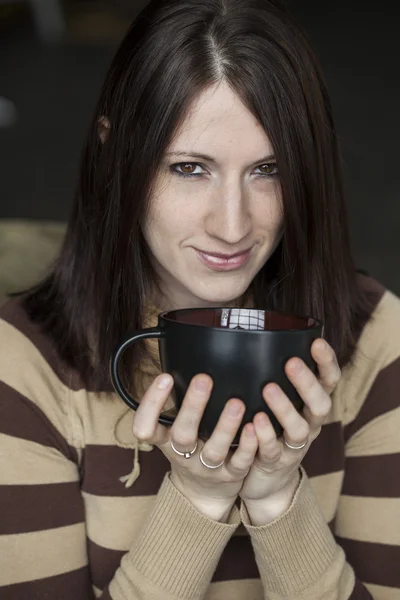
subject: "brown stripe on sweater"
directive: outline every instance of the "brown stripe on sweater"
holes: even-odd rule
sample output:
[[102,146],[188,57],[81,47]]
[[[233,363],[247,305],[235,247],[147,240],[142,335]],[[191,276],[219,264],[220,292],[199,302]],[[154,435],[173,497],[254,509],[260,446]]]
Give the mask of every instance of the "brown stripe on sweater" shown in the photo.
[[347,560],[353,568],[357,578],[366,583],[391,587],[400,588],[400,547],[391,545],[359,541],[336,536],[337,543],[342,547],[345,552]]
[[372,456],[350,457],[346,459],[346,464],[342,492],[343,495],[381,498],[396,498],[400,497],[400,478],[395,475],[399,473],[400,459],[400,454],[388,454]]
[[61,483],[38,485],[10,485],[0,486],[0,535],[20,534],[30,532],[46,530],[84,522],[85,518],[83,501],[80,493],[78,481],[77,482]]
[[91,585],[89,570],[87,566],[67,573],[46,578],[2,587],[0,587],[0,596],[1,600],[86,600],[93,598],[93,593]]
[[260,577],[250,536],[234,536],[229,541],[222,554],[212,579],[212,582],[216,582],[232,580],[247,579],[254,579]]
[[373,598],[365,586],[357,579],[355,581],[355,585],[350,596],[348,600],[374,600]]
[[344,436],[346,442],[358,431],[368,423],[374,419],[400,406],[399,391],[400,369],[400,357],[379,372],[355,420],[344,427]]
[[140,452],[141,474],[132,487],[126,488],[119,478],[131,472],[133,467],[134,451],[109,445],[87,445],[83,454],[84,473],[82,483],[82,491],[95,495],[106,496],[142,496],[156,495],[163,480],[166,472],[170,470],[170,464],[162,452],[156,447],[151,452]]
[[322,426],[319,436],[314,440],[302,462],[302,464],[309,477],[313,477],[343,470],[344,466],[344,455],[342,426],[340,422],[333,422]]
[[0,380],[0,433],[34,442],[45,446],[54,448],[69,460],[78,463],[78,457],[76,449],[70,446],[44,413],[36,404]]
[[103,591],[103,593],[101,597],[101,600],[113,600],[110,594],[108,586],[107,589]]
[[88,556],[91,572],[91,577],[93,585],[100,589],[104,589],[107,586],[114,576],[117,569],[119,568],[122,557],[126,554],[126,551],[119,551],[106,548],[100,546],[88,538],[87,541],[87,546]]

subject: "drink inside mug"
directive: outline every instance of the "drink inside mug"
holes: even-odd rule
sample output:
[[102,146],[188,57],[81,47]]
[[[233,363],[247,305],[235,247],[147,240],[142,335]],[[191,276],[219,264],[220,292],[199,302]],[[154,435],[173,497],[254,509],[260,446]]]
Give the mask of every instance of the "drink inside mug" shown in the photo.
[[[174,380],[172,396],[178,412],[191,380],[197,373],[207,373],[213,380],[213,389],[199,428],[199,436],[205,440],[210,436],[227,401],[231,398],[240,398],[246,406],[244,417],[233,444],[237,445],[243,426],[252,420],[257,412],[264,411],[269,415],[278,437],[282,432],[282,428],[262,397],[262,390],[268,382],[275,382],[280,386],[299,411],[304,403],[284,372],[284,366],[291,357],[299,357],[316,373],[316,365],[311,355],[311,346],[314,340],[322,336],[323,328],[322,323],[313,317],[288,314],[284,312],[242,308],[196,308],[175,310],[159,313],[157,327],[134,332],[126,337],[118,346],[111,360],[111,377],[115,390],[131,408],[136,409],[139,405],[127,392],[120,380],[118,373],[118,363],[122,354],[129,345],[145,338],[158,337],[160,358],[163,371],[171,374]],[[160,416],[160,423],[171,425],[175,417],[169,413]]]

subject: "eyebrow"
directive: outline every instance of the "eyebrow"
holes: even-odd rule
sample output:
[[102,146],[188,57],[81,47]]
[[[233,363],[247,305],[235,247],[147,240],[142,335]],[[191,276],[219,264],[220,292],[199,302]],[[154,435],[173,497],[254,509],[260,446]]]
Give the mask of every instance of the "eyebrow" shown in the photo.
[[[165,153],[168,157],[172,155],[177,156],[184,156],[188,157],[199,158],[210,162],[217,163],[216,159],[206,154],[196,152],[186,151],[173,151]],[[274,153],[267,156],[256,161],[251,164],[259,164],[264,163],[275,160]]]

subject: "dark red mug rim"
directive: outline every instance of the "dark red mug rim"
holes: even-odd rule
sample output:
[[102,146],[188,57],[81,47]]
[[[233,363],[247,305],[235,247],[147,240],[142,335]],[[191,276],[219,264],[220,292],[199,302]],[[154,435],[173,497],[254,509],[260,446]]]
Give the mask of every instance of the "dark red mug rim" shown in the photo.
[[[184,308],[161,312],[158,316],[168,322],[173,323],[190,326],[199,327],[221,331],[226,331],[235,332],[240,331],[249,333],[261,333],[271,331],[307,331],[321,326],[322,322],[316,318],[305,315],[301,315],[290,313],[283,311],[243,307],[219,307]],[[247,310],[262,311],[266,314],[274,316],[274,315],[303,322],[303,326],[287,327],[280,328],[276,327],[268,329],[238,329],[200,323],[183,321],[176,319],[170,317],[173,315],[183,315],[196,312],[209,312],[220,311],[221,314],[223,310]]]

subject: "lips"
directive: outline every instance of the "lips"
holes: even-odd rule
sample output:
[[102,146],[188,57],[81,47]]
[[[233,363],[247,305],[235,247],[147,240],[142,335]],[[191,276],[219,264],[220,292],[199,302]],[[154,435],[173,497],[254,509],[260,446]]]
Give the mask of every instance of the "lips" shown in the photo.
[[197,251],[208,256],[219,258],[226,260],[229,260],[239,256],[241,256],[250,252],[251,248],[246,249],[246,250],[232,254],[215,253],[198,250]]
[[248,249],[244,251],[232,254],[215,253],[205,252],[195,248],[196,254],[202,263],[209,268],[215,271],[229,271],[238,269],[244,266],[248,261],[250,257],[252,248]]

